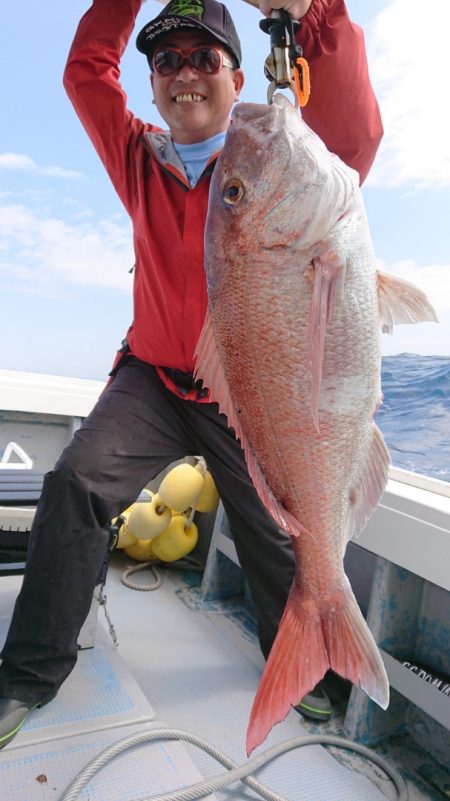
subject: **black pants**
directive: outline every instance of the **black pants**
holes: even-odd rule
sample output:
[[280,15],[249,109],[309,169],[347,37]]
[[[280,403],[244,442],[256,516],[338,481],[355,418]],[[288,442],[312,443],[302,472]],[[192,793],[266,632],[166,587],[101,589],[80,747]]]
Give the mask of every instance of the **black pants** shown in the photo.
[[29,703],[52,698],[74,666],[77,655],[77,637],[90,608],[93,591],[106,555],[108,543],[108,523],[135,500],[144,486],[170,463],[190,454],[203,455],[213,476],[226,511],[240,562],[247,578],[256,610],[261,648],[266,657],[275,636],[293,576],[294,560],[289,536],[278,529],[263,507],[250,480],[241,448],[215,404],[184,401],[166,389],[153,368],[131,357],[119,371],[58,461],[53,471],[47,474],[31,532],[25,576],[15,607],[0,666],[0,697],[16,698]]

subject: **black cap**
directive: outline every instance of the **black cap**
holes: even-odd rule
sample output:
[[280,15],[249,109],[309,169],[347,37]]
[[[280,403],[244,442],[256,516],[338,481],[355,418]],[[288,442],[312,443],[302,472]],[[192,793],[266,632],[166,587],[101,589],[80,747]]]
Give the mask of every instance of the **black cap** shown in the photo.
[[146,55],[150,63],[156,47],[160,38],[174,31],[203,30],[210,34],[227,48],[240,66],[242,58],[240,41],[231,16],[226,7],[216,0],[170,0],[158,16],[147,24],[140,32],[136,41],[137,49]]

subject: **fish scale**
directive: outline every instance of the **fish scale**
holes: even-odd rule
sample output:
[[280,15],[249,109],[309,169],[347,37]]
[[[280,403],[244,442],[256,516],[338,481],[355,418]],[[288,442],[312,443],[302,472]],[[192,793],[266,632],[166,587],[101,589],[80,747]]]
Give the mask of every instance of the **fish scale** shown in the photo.
[[208,290],[208,312],[197,348],[196,376],[202,379],[239,438],[255,488],[275,522],[291,535],[296,561],[296,573],[280,626],[255,697],[247,734],[247,752],[251,752],[330,668],[361,687],[384,709],[389,701],[389,684],[381,656],[360,611],[342,566],[348,537],[359,534],[380,498],[388,477],[389,455],[381,434],[372,419],[380,400],[381,326],[436,318],[422,291],[377,270],[357,174],[330,152],[284,96],[278,95],[272,105],[238,104],[211,182],[205,238],[205,262]]

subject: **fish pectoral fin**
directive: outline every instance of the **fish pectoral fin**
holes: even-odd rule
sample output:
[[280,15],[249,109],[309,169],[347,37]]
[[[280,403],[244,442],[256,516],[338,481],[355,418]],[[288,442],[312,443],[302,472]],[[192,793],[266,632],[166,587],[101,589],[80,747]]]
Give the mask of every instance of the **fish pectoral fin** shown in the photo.
[[338,281],[343,276],[345,265],[336,254],[330,252],[313,258],[311,265],[311,275],[313,283],[313,288],[308,326],[308,362],[310,366],[311,386],[311,411],[316,430],[319,431],[319,417],[318,413],[320,389],[321,384],[325,338],[328,325],[332,317]]
[[364,469],[357,482],[350,489],[347,521],[344,546],[349,539],[360,534],[364,528],[369,518],[376,508],[383,493],[388,479],[388,472],[390,460],[389,452],[380,429],[373,422],[373,433],[368,455]]
[[239,414],[234,403],[229,385],[217,345],[210,311],[208,310],[195,352],[196,364],[194,375],[196,379],[202,379],[205,387],[209,389],[211,401],[218,403],[219,411],[227,417],[228,425],[234,429],[236,436],[239,440],[244,453],[249,474],[260,499],[277,524],[293,536],[298,536],[302,533],[309,533],[277,500],[267,483],[260,465],[254,454],[242,427]]
[[423,322],[439,322],[435,311],[422,290],[406,281],[378,270],[377,272],[379,309],[383,333],[392,333],[394,324],[399,324]]

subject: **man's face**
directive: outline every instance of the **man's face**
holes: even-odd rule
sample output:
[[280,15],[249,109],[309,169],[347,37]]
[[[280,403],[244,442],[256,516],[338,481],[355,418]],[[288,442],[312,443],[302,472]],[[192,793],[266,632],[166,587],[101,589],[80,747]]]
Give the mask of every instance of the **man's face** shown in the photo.
[[[175,141],[181,144],[188,144],[202,141],[227,129],[233,104],[237,100],[244,81],[243,72],[239,69],[233,70],[224,66],[215,74],[208,74],[197,71],[186,62],[177,73],[164,77],[156,72],[150,74],[155,103],[160,114],[167,124]],[[160,50],[172,47],[185,51],[199,45],[210,44],[229,56],[226,49],[222,48],[219,42],[203,31],[168,34],[158,45],[155,54]]]

